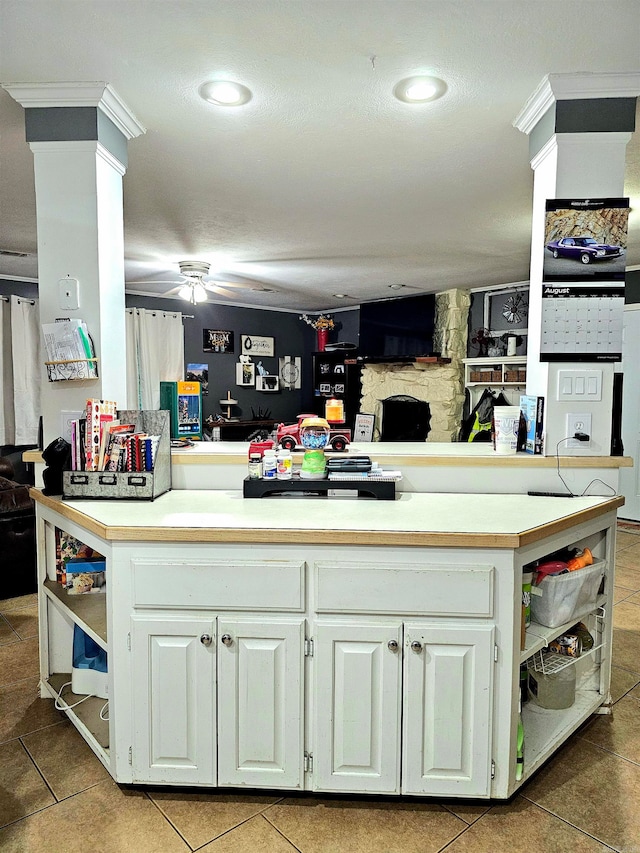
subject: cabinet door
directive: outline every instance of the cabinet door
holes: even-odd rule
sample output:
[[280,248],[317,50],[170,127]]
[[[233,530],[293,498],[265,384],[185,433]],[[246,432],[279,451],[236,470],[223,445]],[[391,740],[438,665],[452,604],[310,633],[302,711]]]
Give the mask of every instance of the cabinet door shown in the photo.
[[133,781],[143,781],[188,784],[215,783],[215,620],[188,619],[159,619],[132,617],[133,736],[132,753]]
[[285,788],[301,788],[303,779],[303,695],[304,619],[263,619],[258,622],[218,618],[218,784],[222,786],[237,786]]
[[401,623],[396,621],[373,625],[333,622],[316,624],[314,648],[315,686],[314,763],[313,786],[316,790],[362,792],[399,793],[400,725],[402,632]]
[[491,738],[494,630],[493,626],[465,626],[405,624],[403,752],[403,793],[445,795],[488,795],[490,786]]

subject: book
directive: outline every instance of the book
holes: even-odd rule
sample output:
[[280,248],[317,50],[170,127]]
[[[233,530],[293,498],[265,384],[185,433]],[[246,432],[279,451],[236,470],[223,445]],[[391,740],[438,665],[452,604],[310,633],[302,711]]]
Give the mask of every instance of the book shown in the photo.
[[116,419],[117,402],[97,399],[87,399],[87,425],[85,447],[86,470],[91,471],[98,470],[102,432],[106,424]]
[[110,460],[116,444],[116,437],[119,435],[127,435],[132,434],[135,430],[135,424],[121,424],[118,418],[107,424],[103,432],[101,443],[101,448],[98,466],[98,470],[118,470],[110,466]]
[[543,453],[544,435],[543,437],[544,421],[544,397],[532,395],[520,395],[520,409],[522,413],[522,418],[524,422],[524,451],[531,454],[540,455]]

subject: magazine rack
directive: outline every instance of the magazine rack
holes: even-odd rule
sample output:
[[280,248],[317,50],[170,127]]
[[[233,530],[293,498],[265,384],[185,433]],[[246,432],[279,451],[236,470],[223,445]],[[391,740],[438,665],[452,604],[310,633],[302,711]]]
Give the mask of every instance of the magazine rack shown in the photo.
[[122,423],[134,423],[136,431],[159,436],[153,471],[128,471],[124,472],[102,471],[65,471],[63,475],[63,499],[123,499],[152,500],[171,489],[171,472],[169,411],[119,410],[117,415]]

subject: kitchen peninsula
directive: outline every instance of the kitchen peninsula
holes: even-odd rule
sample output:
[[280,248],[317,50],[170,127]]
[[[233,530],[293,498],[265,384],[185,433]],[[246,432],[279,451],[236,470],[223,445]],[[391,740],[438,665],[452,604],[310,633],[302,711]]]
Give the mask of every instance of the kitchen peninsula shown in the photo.
[[[592,611],[583,616],[596,641],[593,652],[576,660],[576,699],[568,709],[553,711],[526,703],[524,781],[594,712],[608,710],[616,512],[623,498],[538,498],[520,494],[431,494],[404,492],[393,502],[348,498],[243,499],[240,490],[175,489],[152,502],[60,500],[33,489],[38,514],[41,675],[43,695],[54,696],[69,678],[74,625],[78,625],[108,654],[109,720],[100,719],[104,700],[91,698],[66,712],[117,782],[129,783],[489,798],[508,798],[516,789],[516,750],[520,666],[569,625],[553,629],[531,623],[521,651],[521,576],[523,566],[565,547],[590,548],[605,577]],[[56,541],[62,530],[106,557],[106,595],[69,596],[56,582]],[[62,693],[63,701],[71,706],[79,697]]]

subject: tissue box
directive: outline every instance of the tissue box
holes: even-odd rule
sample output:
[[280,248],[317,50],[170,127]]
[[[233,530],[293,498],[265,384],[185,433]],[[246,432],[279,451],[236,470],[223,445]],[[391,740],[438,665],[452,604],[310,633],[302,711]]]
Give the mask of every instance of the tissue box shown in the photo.
[[557,627],[571,621],[577,620],[595,608],[598,591],[604,575],[605,565],[604,561],[597,561],[592,565],[564,574],[545,577],[538,586],[532,586],[531,595],[531,609],[532,619],[542,625],[549,627]]

